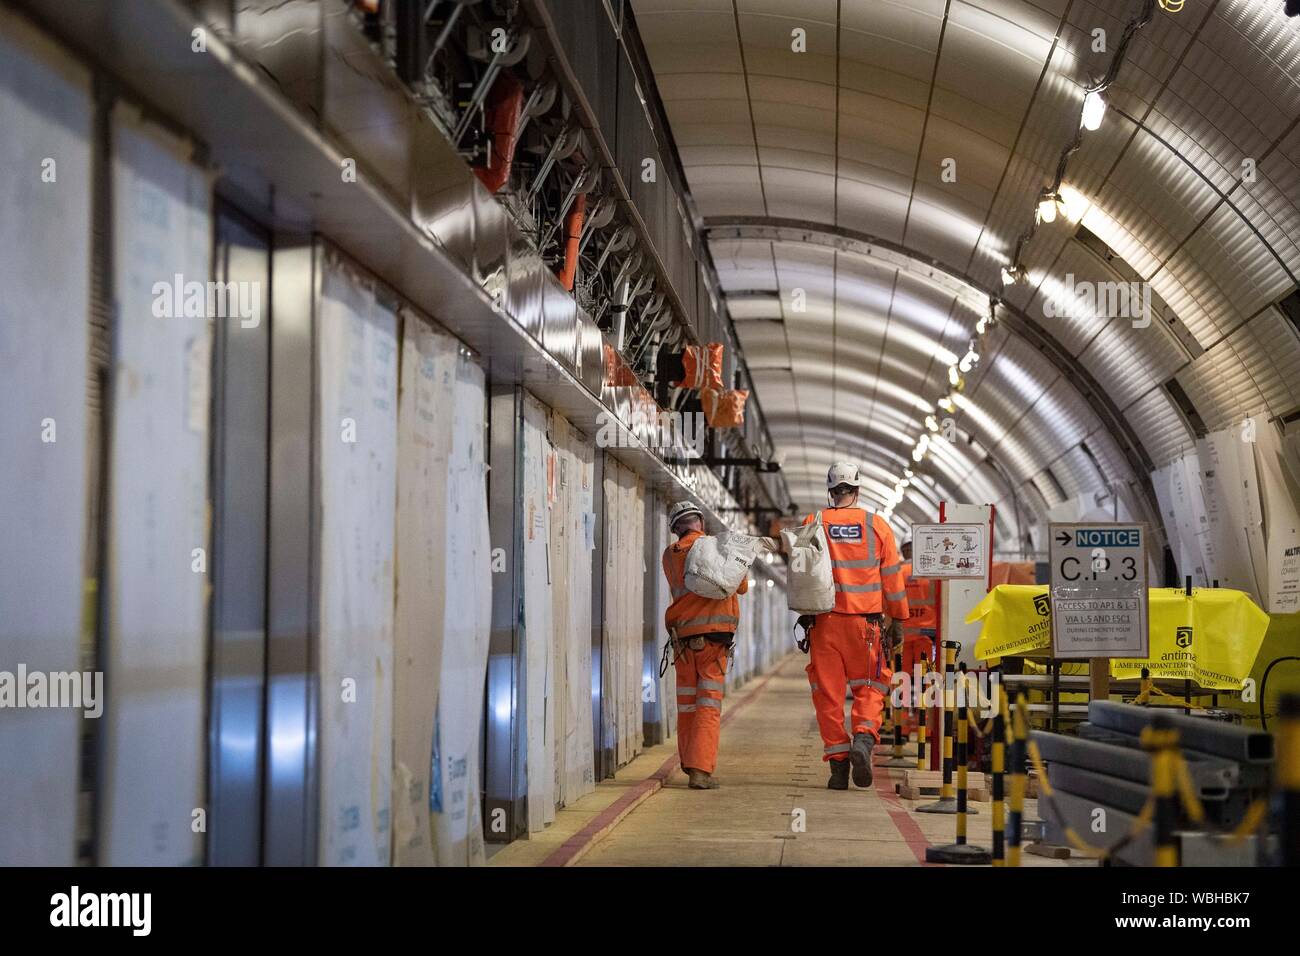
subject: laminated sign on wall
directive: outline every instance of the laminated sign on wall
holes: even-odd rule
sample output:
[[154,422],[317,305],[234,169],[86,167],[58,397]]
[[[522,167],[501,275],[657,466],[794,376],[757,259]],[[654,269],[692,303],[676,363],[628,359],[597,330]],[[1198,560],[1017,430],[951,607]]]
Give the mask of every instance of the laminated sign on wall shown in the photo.
[[320,862],[325,865],[386,865],[389,861],[392,748],[394,533],[397,475],[397,345],[395,311],[377,299],[373,285],[332,254],[326,258],[318,311],[318,421],[320,661]]

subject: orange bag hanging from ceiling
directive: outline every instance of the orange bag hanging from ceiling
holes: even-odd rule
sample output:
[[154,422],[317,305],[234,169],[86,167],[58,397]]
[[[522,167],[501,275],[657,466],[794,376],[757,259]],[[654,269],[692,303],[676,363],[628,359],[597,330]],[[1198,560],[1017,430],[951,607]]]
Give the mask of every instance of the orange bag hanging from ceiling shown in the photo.
[[723,389],[722,374],[723,345],[719,343],[710,343],[705,346],[686,346],[681,355],[684,371],[682,380],[669,384],[673,387],[682,387],[701,390],[707,389],[718,390]]
[[703,389],[700,394],[707,424],[714,428],[722,428],[741,427],[744,422],[744,407],[749,394],[749,390],[738,390],[720,391],[712,389]]

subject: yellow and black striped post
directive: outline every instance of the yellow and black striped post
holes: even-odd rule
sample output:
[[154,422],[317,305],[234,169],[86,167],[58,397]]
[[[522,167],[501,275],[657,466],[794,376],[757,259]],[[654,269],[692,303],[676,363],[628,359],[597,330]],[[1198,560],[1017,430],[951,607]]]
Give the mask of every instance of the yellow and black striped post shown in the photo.
[[1154,802],[1154,866],[1159,867],[1179,867],[1179,850],[1175,832],[1179,818],[1177,763],[1178,732],[1164,715],[1157,714],[1142,735],[1142,747],[1151,754],[1151,783]]
[[968,767],[968,711],[964,694],[959,699],[956,711],[957,750],[956,833],[954,844],[926,848],[926,861],[952,864],[987,865],[992,861],[989,852],[983,848],[968,843],[967,821],[968,807]]
[[[891,758],[879,765],[886,767],[912,767],[912,762],[904,756],[903,748],[906,737],[904,724],[908,708],[904,706],[894,706],[892,702],[893,695],[891,691],[891,707],[890,712],[893,725],[893,742]],[[893,660],[894,674],[902,673],[902,655],[901,650],[895,652]]]
[[1300,694],[1285,694],[1280,700],[1278,726],[1275,743],[1281,806],[1281,857],[1283,866],[1300,866]]
[[917,749],[916,770],[926,770],[926,744],[928,715],[924,705],[924,676],[928,669],[928,661],[922,660],[920,664],[920,675],[921,679],[914,691],[916,704],[917,736]]
[[1004,807],[1004,781],[1006,750],[1005,691],[999,683],[996,710],[993,720],[993,734],[991,751],[992,787],[991,823],[992,827],[992,864],[996,867],[1004,865],[1005,858]]
[[942,756],[942,787],[939,800],[916,808],[916,812],[939,813],[957,813],[957,803],[953,783],[953,746],[956,668],[956,655],[961,645],[954,641],[944,641],[942,645],[944,650],[944,680],[942,720],[943,745]]
[[1007,714],[1011,719],[1011,781],[1007,834],[1007,866],[1017,867],[1021,866],[1021,836],[1026,785],[1026,742],[1028,737],[1027,708],[1025,695],[1022,690],[1018,695],[1015,714]]

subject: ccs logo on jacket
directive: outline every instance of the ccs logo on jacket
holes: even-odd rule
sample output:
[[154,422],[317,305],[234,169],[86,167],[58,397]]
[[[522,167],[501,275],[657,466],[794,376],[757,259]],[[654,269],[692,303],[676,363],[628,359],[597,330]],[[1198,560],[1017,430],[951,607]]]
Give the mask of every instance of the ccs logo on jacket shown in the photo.
[[833,540],[851,542],[861,542],[863,538],[863,527],[859,524],[828,524],[827,529],[829,538]]

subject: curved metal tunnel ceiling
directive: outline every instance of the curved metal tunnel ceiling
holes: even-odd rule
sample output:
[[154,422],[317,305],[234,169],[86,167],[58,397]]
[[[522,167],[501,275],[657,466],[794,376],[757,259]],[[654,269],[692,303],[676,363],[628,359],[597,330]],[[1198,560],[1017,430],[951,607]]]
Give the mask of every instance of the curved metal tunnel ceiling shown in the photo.
[[[855,457],[867,468],[871,493],[881,499],[903,473],[928,411],[947,391],[947,365],[965,352],[999,278],[1078,125],[1085,85],[1105,73],[1126,22],[1142,10],[1142,0],[852,0],[634,0],[633,8],[699,217],[704,220],[723,290],[796,501],[809,509],[824,501],[824,471],[833,457]],[[1163,385],[1175,377],[1210,429],[1251,414],[1286,415],[1300,407],[1300,335],[1275,304],[1294,288],[1300,268],[1300,25],[1271,0],[1219,0],[1156,13],[1130,44],[1099,130],[1085,134],[1065,173],[1074,215],[1041,226],[1020,257],[1028,279],[1002,291],[1007,306],[1035,319],[1079,374],[1066,374],[1033,343],[1000,323],[990,331],[958,405],[958,442],[936,444],[921,478],[895,510],[898,523],[932,517],[936,499],[1003,501],[1011,483],[1036,519],[1064,497],[1146,479],[1123,446],[1137,444],[1139,459],[1160,466],[1196,440]],[[1073,282],[1147,280],[1169,312],[1145,329],[1078,309],[1069,319],[1050,316]],[[878,238],[881,249],[805,241],[819,229]],[[1075,235],[1081,223],[1137,273],[1100,255]],[[1089,406],[1103,401],[1121,417],[1121,436]],[[1108,49],[1093,53],[1093,28],[1107,30]],[[1094,380],[1105,396],[1084,396],[1079,382]],[[795,29],[805,30],[806,52],[791,49]],[[956,182],[941,179],[947,159],[956,160]],[[806,309],[794,309],[794,290],[804,289]],[[1242,182],[1246,159],[1253,160],[1254,181]]]

